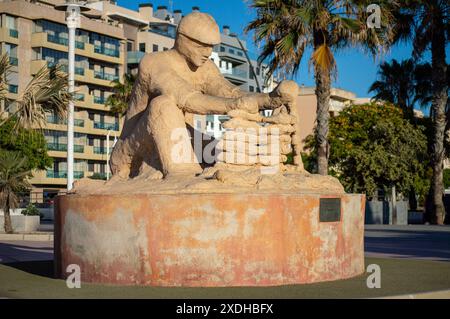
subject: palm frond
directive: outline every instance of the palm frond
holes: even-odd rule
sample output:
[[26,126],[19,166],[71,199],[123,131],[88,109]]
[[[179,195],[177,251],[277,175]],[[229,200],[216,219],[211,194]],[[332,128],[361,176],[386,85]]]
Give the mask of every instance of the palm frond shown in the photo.
[[67,108],[69,101],[73,98],[71,93],[68,92],[68,79],[67,74],[62,71],[60,65],[50,68],[45,66],[38,71],[34,77],[29,83],[17,101],[17,110],[14,115],[18,120],[17,122],[20,127],[27,128],[35,128],[42,129],[46,124],[46,112],[52,112],[57,116],[62,119],[66,118],[67,112]]

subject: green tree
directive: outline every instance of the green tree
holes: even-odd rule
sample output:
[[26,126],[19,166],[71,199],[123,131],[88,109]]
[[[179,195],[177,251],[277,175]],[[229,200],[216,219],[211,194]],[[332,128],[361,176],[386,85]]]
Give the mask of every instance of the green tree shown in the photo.
[[38,169],[43,170],[52,165],[53,159],[48,154],[47,144],[41,131],[22,128],[14,129],[16,126],[16,120],[11,119],[0,126],[0,150],[6,150],[19,153],[19,154],[28,159],[26,169],[31,170]]
[[446,49],[450,36],[450,25],[449,21],[450,11],[450,3],[446,0],[406,0],[404,4],[397,13],[399,29],[398,27],[397,37],[402,40],[412,40],[413,46],[413,58],[417,60],[423,57],[424,53],[429,50],[431,51],[432,87],[432,115],[433,121],[432,160],[433,174],[430,192],[430,204],[427,210],[427,214],[428,218],[431,223],[443,224],[445,213],[443,198],[444,187],[443,182],[443,164],[445,156],[444,142],[447,118],[446,112],[446,108],[448,104],[448,87],[446,53]]
[[114,84],[113,91],[114,93],[108,97],[105,104],[110,107],[111,111],[112,112],[121,116],[125,115],[126,113],[131,96],[133,87],[136,79],[135,75],[126,73],[124,76],[124,83],[120,82],[120,80],[115,80],[111,82]]
[[31,171],[27,170],[28,165],[27,158],[16,152],[0,151],[0,206],[4,213],[4,229],[6,233],[12,233],[13,231],[10,214],[10,209],[14,209],[18,207],[19,201],[18,192],[23,192],[30,188],[30,185],[26,179],[31,176]]
[[[362,105],[352,105],[346,108],[337,116],[330,120],[330,142],[331,146],[330,161],[330,167],[331,173],[339,178],[347,191],[366,194],[371,197],[376,190],[382,188],[387,189],[395,186],[398,191],[408,194],[412,187],[421,187],[422,193],[427,184],[423,185],[426,178],[427,142],[423,127],[416,127],[403,117],[402,111],[397,107],[388,103],[371,103]],[[315,152],[314,144],[310,144],[313,157]]]
[[256,18],[247,26],[246,31],[255,31],[255,42],[264,44],[259,60],[268,62],[270,73],[278,69],[286,74],[293,74],[298,70],[300,63],[307,48],[313,48],[311,63],[314,67],[316,85],[317,109],[316,143],[318,151],[317,156],[317,165],[319,174],[328,175],[328,165],[329,145],[328,141],[330,92],[331,88],[331,75],[337,70],[333,52],[340,49],[356,45],[360,45],[373,55],[381,53],[394,37],[391,13],[396,1],[378,1],[381,7],[381,28],[369,27],[367,23],[368,16],[367,7],[372,1],[356,0],[252,0],[250,6],[256,10]]

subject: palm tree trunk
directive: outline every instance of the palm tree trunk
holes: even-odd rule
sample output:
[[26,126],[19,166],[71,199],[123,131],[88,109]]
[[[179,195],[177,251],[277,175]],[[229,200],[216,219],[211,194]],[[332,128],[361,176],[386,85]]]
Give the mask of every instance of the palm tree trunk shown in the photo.
[[444,220],[445,212],[443,201],[443,190],[444,192],[443,177],[444,144],[446,121],[446,107],[448,95],[447,90],[448,90],[446,77],[447,71],[445,47],[445,33],[442,21],[442,17],[438,16],[434,18],[434,30],[432,38],[432,58],[433,100],[432,105],[434,116],[433,154],[432,155],[433,173],[431,186],[432,192],[431,218],[430,222],[434,224],[443,224]]
[[10,211],[10,207],[8,199],[6,199],[6,204],[4,208],[4,228],[5,232],[9,234],[13,233],[13,230],[11,220]]
[[315,74],[317,106],[317,115],[316,136],[318,156],[317,161],[318,173],[322,175],[328,175],[328,170],[329,145],[328,143],[329,121],[330,88],[331,78],[329,71],[325,71],[317,65],[315,67]]

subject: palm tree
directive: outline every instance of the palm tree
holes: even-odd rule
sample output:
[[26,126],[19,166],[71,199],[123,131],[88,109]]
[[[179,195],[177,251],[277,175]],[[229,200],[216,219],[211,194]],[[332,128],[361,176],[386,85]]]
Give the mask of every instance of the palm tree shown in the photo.
[[375,92],[374,99],[388,101],[401,108],[409,118],[413,118],[415,82],[415,67],[414,62],[410,59],[399,62],[394,58],[391,63],[387,62],[382,63],[379,67],[378,76],[379,79],[373,83],[369,89],[369,92]]
[[448,102],[448,87],[446,53],[446,49],[450,36],[450,24],[449,20],[450,12],[450,3],[446,0],[408,0],[398,14],[401,25],[399,36],[400,39],[412,39],[413,43],[413,58],[417,60],[423,57],[424,53],[430,49],[431,53],[432,97],[433,140],[432,155],[433,176],[430,191],[429,220],[432,223],[443,224],[444,220],[445,212],[443,201],[443,193],[444,189],[443,180],[443,164],[445,155],[444,144],[446,124],[446,109]]
[[374,98],[378,100],[388,101],[400,107],[404,112],[407,118],[411,120],[414,118],[414,106],[418,105],[424,107],[428,107],[430,103],[431,79],[431,67],[428,63],[424,64],[417,64],[411,59],[404,60],[399,63],[395,58],[390,62],[385,62],[379,65],[378,80],[373,83],[368,91],[375,93]]
[[324,175],[328,174],[328,156],[329,152],[328,135],[329,107],[332,74],[336,74],[336,63],[332,52],[349,46],[361,44],[370,53],[375,55],[382,52],[390,42],[394,35],[391,22],[393,18],[391,12],[396,3],[392,1],[379,1],[383,7],[381,19],[381,28],[370,28],[366,22],[368,17],[366,10],[371,1],[359,0],[253,0],[250,6],[256,9],[256,18],[246,27],[246,31],[255,31],[255,43],[263,43],[262,53],[259,58],[260,62],[267,61],[271,73],[280,68],[283,74],[295,74],[298,70],[300,63],[307,48],[312,48],[313,52],[310,61],[314,68],[316,85],[317,107],[317,118],[316,135],[318,155],[318,173]]
[[126,73],[124,77],[124,82],[122,83],[118,80],[111,81],[114,85],[113,89],[114,93],[108,97],[105,104],[110,107],[111,111],[112,112],[121,116],[125,115],[131,97],[132,89],[136,79],[135,75]]
[[[46,112],[53,112],[58,116],[62,118],[66,117],[68,101],[73,97],[68,91],[68,84],[67,75],[61,71],[61,66],[56,66],[49,68],[45,66],[39,70],[15,102],[15,109],[5,110],[9,112],[9,117],[3,116],[3,120],[0,120],[0,125],[4,124],[10,116],[17,119],[18,126],[25,128],[36,128],[41,129],[46,125],[47,121]],[[0,71],[2,70],[1,66],[3,59],[0,59]],[[2,76],[0,72],[0,78],[7,78],[7,76]]]
[[30,185],[26,179],[31,175],[31,171],[27,170],[27,159],[17,152],[0,151],[0,206],[4,213],[4,229],[6,233],[13,233],[10,214],[10,209],[14,209],[18,207],[19,201],[18,192],[22,192],[30,188]]

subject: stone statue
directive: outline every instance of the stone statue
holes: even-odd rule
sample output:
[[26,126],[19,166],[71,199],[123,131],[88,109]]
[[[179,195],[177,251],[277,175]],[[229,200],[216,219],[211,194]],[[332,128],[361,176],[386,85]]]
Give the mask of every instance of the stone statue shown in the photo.
[[[140,63],[136,82],[134,86],[122,133],[111,154],[110,165],[113,175],[112,179],[100,187],[93,182],[85,179],[75,183],[74,192],[127,192],[137,190],[153,193],[206,192],[217,190],[235,192],[250,188],[263,190],[280,189],[295,191],[343,192],[342,186],[337,179],[327,176],[312,175],[305,171],[301,160],[297,102],[298,86],[294,81],[282,81],[272,93],[250,93],[242,91],[224,78],[214,63],[209,58],[215,45],[221,42],[218,25],[209,14],[194,12],[184,17],[178,27],[174,49],[145,55]],[[226,130],[222,141],[217,142],[215,166],[203,169],[197,160],[179,161],[179,156],[174,154],[173,132],[181,132],[189,153],[187,158],[192,159],[196,157],[187,128],[185,113],[204,115],[209,114],[228,114],[231,119],[222,125]],[[271,117],[262,116],[259,112],[265,109],[274,110]],[[233,138],[241,139],[241,145],[233,146]],[[261,172],[268,167],[273,168],[268,175]],[[288,156],[293,159],[287,165]]]
[[[284,102],[290,102],[291,97],[290,93],[279,90],[272,95],[260,93],[245,93],[224,78],[214,63],[209,58],[212,52],[213,46],[221,42],[219,29],[213,18],[205,13],[195,12],[184,17],[179,24],[174,48],[168,51],[147,54],[140,63],[138,77],[134,89],[121,136],[111,155],[111,169],[113,174],[124,178],[150,172],[156,178],[160,177],[159,171],[165,175],[181,173],[194,175],[203,172],[198,163],[175,164],[170,156],[173,143],[170,139],[171,133],[174,129],[186,127],[184,112],[199,114],[226,114],[232,110],[240,110],[256,115],[260,109],[280,107]],[[289,86],[286,82],[282,87]]]
[[[310,283],[350,278],[364,273],[364,195],[346,194],[336,177],[309,174],[301,163],[297,105],[298,87],[293,81],[283,81],[271,94],[250,94],[242,92],[223,78],[214,64],[209,59],[213,46],[221,41],[218,28],[212,17],[203,13],[191,13],[180,22],[174,50],[146,55],[142,60],[122,134],[112,153],[111,162],[113,178],[107,182],[85,178],[76,182],[72,191],[57,198],[55,209],[55,270],[58,277],[68,277],[67,267],[72,264],[81,264],[83,282],[112,284],[187,287],[267,286]],[[186,112],[201,114],[227,114],[230,119],[223,124],[225,131],[222,138],[201,146],[204,151],[213,144],[215,149],[213,165],[202,169],[196,161],[179,161],[179,157],[198,155],[187,130]],[[174,141],[172,132],[181,132],[182,152],[177,152],[178,140]],[[267,108],[273,110],[272,116],[264,116],[258,111]]]

